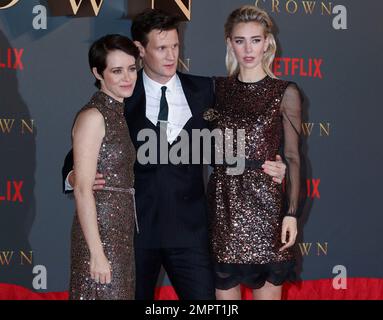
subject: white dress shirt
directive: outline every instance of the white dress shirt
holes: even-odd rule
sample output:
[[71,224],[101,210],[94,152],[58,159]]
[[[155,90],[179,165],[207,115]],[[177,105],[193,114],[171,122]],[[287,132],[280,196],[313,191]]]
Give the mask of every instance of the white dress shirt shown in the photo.
[[147,74],[143,70],[143,81],[146,98],[146,116],[155,126],[157,123],[160,107],[161,91],[161,87],[165,86],[167,87],[166,94],[165,92],[168,105],[168,110],[167,139],[170,144],[175,140],[186,123],[192,116],[191,111],[182,88],[181,81],[176,73],[166,84],[161,84],[149,78]]

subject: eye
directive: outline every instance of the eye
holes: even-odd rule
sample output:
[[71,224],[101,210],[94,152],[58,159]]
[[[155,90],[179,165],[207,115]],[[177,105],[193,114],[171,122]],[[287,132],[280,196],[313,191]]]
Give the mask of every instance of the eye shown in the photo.
[[138,69],[136,67],[132,67],[130,68],[129,69],[130,72],[134,72]]
[[244,41],[239,39],[234,41],[236,42],[234,43],[238,44],[242,44],[243,42]]
[[119,74],[123,71],[119,69],[118,69],[111,71],[115,74]]
[[258,43],[262,40],[259,39],[253,39],[253,43]]
[[166,47],[162,46],[158,48],[159,51],[163,51],[165,48]]

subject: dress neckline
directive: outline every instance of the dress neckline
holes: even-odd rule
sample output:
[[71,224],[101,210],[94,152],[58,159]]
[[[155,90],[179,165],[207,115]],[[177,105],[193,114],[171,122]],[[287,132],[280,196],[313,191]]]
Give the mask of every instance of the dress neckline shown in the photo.
[[263,83],[267,79],[270,77],[267,75],[263,78],[257,81],[253,82],[246,82],[242,81],[238,78],[238,74],[237,76],[235,76],[236,81],[241,84],[246,85],[251,85]]
[[123,102],[120,102],[107,94],[104,92],[100,90],[101,91],[97,91],[94,95],[94,98],[98,100],[107,108],[115,111],[119,113],[123,113],[124,111],[124,106],[125,106]]

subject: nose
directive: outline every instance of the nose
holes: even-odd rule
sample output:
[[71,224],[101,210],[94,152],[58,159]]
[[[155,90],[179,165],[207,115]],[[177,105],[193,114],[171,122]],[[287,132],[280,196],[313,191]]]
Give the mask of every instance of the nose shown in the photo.
[[132,76],[130,72],[126,71],[125,71],[123,75],[123,80],[127,82],[131,82],[132,80]]
[[173,61],[175,60],[176,52],[175,54],[175,49],[171,48],[169,48],[167,52],[167,59]]
[[245,52],[248,53],[252,52],[252,44],[250,42],[246,42],[245,45]]

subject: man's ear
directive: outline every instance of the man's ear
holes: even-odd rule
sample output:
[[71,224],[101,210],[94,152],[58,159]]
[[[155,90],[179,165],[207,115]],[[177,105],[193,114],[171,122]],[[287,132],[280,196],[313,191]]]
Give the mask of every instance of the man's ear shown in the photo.
[[141,43],[142,42],[136,41],[134,41],[134,43],[137,47],[138,48],[140,53],[140,57],[143,58],[145,54],[145,49]]

